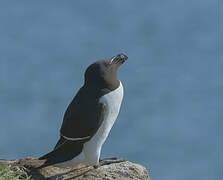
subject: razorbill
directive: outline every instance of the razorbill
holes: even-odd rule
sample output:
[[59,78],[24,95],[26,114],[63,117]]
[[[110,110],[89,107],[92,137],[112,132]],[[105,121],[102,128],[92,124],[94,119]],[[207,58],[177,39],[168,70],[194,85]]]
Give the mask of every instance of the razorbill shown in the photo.
[[65,167],[70,166],[74,167],[80,164],[99,166],[100,165],[99,160],[102,146],[106,139],[119,113],[119,112],[123,97],[123,87],[121,82],[118,78],[117,72],[119,68],[128,58],[125,54],[122,53],[111,58],[97,61],[89,66],[85,72],[85,80],[84,84],[80,89],[69,105],[64,115],[62,126],[60,130],[60,138],[55,147],[54,150],[39,158],[40,160],[45,159],[45,163],[44,166],[55,165]]

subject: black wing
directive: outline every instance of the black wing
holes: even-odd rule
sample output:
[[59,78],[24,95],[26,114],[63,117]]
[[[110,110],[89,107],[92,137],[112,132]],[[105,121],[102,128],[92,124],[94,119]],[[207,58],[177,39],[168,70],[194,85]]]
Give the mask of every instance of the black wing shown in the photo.
[[90,138],[85,141],[88,141],[97,131],[104,119],[105,114],[106,110],[106,106],[105,104],[100,102],[99,99],[88,93],[88,91],[84,89],[80,89],[78,93],[68,107],[65,113],[62,126],[60,131],[62,135],[67,137],[70,138],[84,138],[88,137]]
[[[39,158],[40,159],[45,159],[47,160],[43,167],[50,165],[67,161],[72,159],[81,153],[83,148],[83,144],[87,141],[89,141],[92,136],[96,133],[104,119],[106,111],[106,105],[95,98],[85,94],[80,90],[68,107],[65,113],[63,123],[60,131],[62,136],[60,138],[53,151]],[[68,140],[67,138],[71,139],[73,140]]]

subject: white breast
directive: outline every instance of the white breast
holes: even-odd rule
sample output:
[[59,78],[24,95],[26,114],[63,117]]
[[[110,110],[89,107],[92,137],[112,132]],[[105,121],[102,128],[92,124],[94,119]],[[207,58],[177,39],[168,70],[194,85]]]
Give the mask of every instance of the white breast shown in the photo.
[[86,157],[88,159],[94,164],[94,163],[98,163],[98,162],[100,155],[101,148],[107,137],[119,113],[120,108],[123,97],[123,87],[121,82],[120,80],[120,85],[118,88],[111,92],[105,95],[100,98],[100,101],[106,104],[106,112],[104,120],[101,125],[96,134],[92,137],[90,141],[89,141],[84,144],[84,148],[83,150]]

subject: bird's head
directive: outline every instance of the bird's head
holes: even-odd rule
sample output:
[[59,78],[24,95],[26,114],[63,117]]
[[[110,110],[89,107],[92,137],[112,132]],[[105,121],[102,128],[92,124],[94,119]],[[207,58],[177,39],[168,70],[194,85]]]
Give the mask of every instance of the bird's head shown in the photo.
[[87,86],[91,86],[100,88],[104,88],[105,87],[111,89],[117,88],[119,84],[118,76],[117,74],[119,67],[129,58],[124,54],[122,53],[118,55],[110,58],[97,61],[89,66],[85,72],[85,85]]

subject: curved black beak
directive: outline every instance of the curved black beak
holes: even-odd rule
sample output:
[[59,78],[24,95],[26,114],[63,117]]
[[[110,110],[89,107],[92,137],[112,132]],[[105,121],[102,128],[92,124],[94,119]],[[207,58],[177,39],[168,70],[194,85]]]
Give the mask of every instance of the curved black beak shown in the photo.
[[119,54],[116,56],[112,58],[112,63],[118,64],[119,63],[123,64],[128,58],[128,56],[123,53],[122,53],[120,54]]

